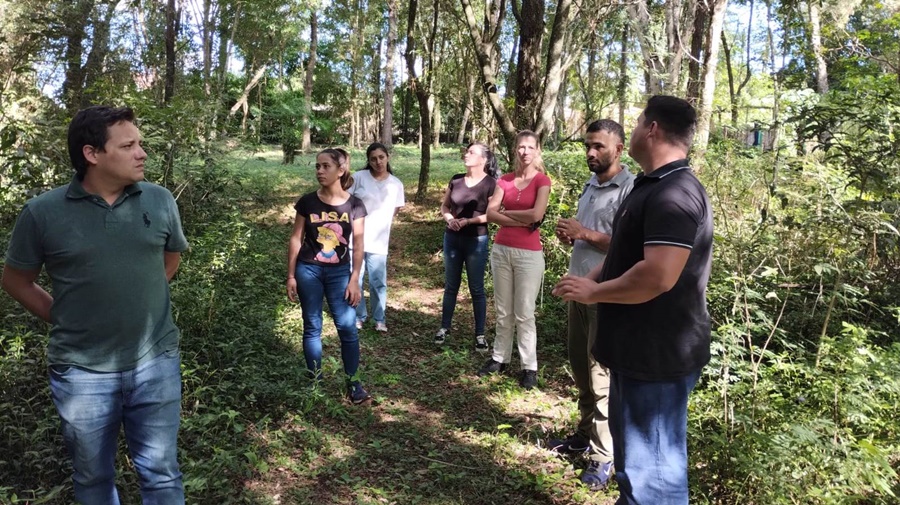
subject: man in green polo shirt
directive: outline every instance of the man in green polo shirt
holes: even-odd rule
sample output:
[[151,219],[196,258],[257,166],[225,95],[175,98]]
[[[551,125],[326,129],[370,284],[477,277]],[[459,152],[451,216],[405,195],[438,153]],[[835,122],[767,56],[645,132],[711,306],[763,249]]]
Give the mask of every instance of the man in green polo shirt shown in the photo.
[[[145,154],[132,109],[97,106],[79,111],[68,127],[68,149],[76,174],[68,185],[49,191],[27,202],[18,218],[10,240],[2,277],[2,288],[28,310],[51,324],[48,358],[51,395],[59,413],[64,441],[72,459],[75,500],[84,504],[118,504],[114,464],[121,425],[140,481],[143,504],[184,504],[184,494],[176,447],[181,398],[179,331],[172,320],[168,282],[179,267],[180,253],[188,248],[174,199],[167,189],[143,181]],[[45,268],[52,284],[50,293],[36,282],[41,269]]]

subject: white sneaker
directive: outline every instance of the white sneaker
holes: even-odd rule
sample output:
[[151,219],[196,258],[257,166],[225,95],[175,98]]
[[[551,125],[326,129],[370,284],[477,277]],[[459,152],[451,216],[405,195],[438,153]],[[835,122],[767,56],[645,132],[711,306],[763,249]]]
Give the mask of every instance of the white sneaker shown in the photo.
[[489,348],[488,344],[484,335],[477,335],[475,338],[475,348],[477,352],[483,353],[487,352]]
[[360,319],[356,319],[356,328],[359,330],[363,329],[364,321]]
[[375,329],[376,331],[386,333],[388,330],[386,323],[382,322],[376,322],[375,325]]
[[434,339],[434,345],[443,345],[445,342],[447,337],[449,336],[450,330],[446,328],[440,328],[436,333]]

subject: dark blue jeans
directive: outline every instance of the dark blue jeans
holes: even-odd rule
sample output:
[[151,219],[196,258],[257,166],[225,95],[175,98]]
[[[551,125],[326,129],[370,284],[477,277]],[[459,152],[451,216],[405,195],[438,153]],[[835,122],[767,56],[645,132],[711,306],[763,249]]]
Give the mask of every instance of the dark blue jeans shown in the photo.
[[700,369],[690,375],[669,381],[643,381],[629,378],[612,370],[610,376],[609,425],[613,440],[613,453],[616,479],[621,494],[615,505],[687,505],[689,501],[687,466],[687,408],[689,395],[700,375]]
[[121,372],[96,372],[68,365],[52,365],[49,371],[51,395],[60,417],[63,439],[72,459],[75,502],[87,504],[116,505],[120,503],[115,484],[115,461],[119,431],[123,426],[127,446],[139,478],[142,501],[145,505],[185,504],[182,476],[178,466],[176,445],[180,422],[181,392],[180,355],[177,349],[165,352],[132,370]]
[[359,362],[359,346],[355,310],[344,297],[351,273],[350,265],[323,266],[298,261],[295,272],[303,320],[303,350],[308,370],[317,377],[320,372],[322,351],[321,339],[323,304],[323,298],[327,302],[341,342],[341,354],[345,373],[352,378],[357,373]]
[[486,298],[484,286],[485,270],[488,257],[488,235],[466,236],[461,234],[445,232],[443,245],[445,274],[445,287],[443,296],[441,328],[450,329],[461,282],[463,266],[466,270],[469,292],[472,299],[475,323],[475,335],[484,335],[486,315]]

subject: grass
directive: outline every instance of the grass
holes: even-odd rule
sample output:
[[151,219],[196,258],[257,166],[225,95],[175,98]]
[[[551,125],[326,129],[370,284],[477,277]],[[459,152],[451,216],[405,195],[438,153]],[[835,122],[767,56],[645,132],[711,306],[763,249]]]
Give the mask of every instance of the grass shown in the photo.
[[[364,504],[613,503],[612,492],[589,493],[576,481],[582,462],[557,459],[540,446],[544,439],[571,431],[575,423],[574,387],[567,373],[564,334],[564,307],[545,293],[545,304],[538,314],[540,375],[539,390],[523,392],[512,375],[479,379],[473,374],[486,358],[473,350],[471,303],[463,290],[448,345],[438,349],[430,341],[439,324],[443,276],[440,248],[443,225],[437,213],[441,191],[452,174],[462,170],[457,148],[436,151],[427,201],[413,204],[418,176],[418,151],[400,146],[393,152],[392,167],[405,186],[408,204],[395,221],[390,254],[387,335],[367,327],[361,332],[362,378],[375,398],[371,405],[353,407],[344,399],[339,347],[333,326],[328,322],[324,335],[325,378],[323,385],[312,389],[304,377],[300,309],[284,296],[284,255],[296,198],[314,187],[308,168],[311,156],[300,156],[294,165],[282,166],[278,150],[232,150],[222,168],[233,175],[211,206],[215,212],[186,212],[185,228],[192,245],[172,286],[175,315],[182,332],[184,391],[180,454],[189,504],[296,504],[305,503]],[[66,460],[43,373],[46,330],[5,297],[0,301],[11,330],[1,330],[0,387],[3,391],[0,451],[21,456],[0,461],[0,503],[68,503],[72,500]],[[119,458],[119,486],[123,504],[139,503],[136,478],[123,445]],[[353,166],[362,166],[362,152],[352,152]],[[489,303],[488,328],[493,326],[493,311]]]

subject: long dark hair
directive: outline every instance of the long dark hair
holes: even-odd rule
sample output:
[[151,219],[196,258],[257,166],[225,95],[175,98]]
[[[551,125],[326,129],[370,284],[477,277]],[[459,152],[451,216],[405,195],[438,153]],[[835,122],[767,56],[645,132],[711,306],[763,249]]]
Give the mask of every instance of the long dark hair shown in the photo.
[[347,190],[353,184],[353,179],[350,170],[350,157],[348,152],[341,148],[326,148],[319,152],[318,155],[328,155],[339,167],[345,170],[340,179],[342,189]]
[[[368,161],[371,154],[377,150],[381,150],[385,152],[389,157],[390,155],[388,148],[383,144],[378,142],[374,142],[367,147],[366,152],[366,165],[363,169],[372,171],[372,168]],[[393,176],[393,172],[389,161],[387,167],[387,172]]]
[[499,165],[496,157],[489,147],[485,144],[480,142],[472,142],[467,146],[467,150],[473,146],[477,146],[481,148],[483,157],[485,158],[484,170],[486,174],[495,179],[497,179],[499,175]]

